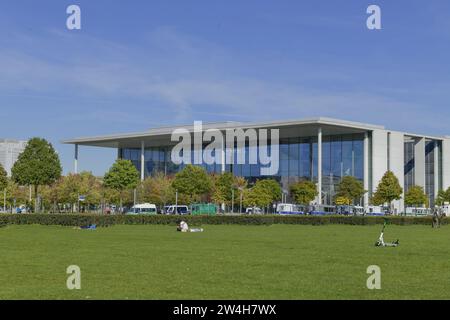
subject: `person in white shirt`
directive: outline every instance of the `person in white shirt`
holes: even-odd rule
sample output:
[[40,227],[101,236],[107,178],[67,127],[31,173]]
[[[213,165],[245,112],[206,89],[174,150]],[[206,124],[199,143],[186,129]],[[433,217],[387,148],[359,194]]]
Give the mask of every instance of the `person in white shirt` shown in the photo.
[[189,228],[188,224],[184,221],[180,221],[178,227],[177,226],[177,231],[184,232],[203,232],[203,228]]
[[177,231],[186,232],[190,231],[189,230],[189,227],[187,223],[185,221],[181,221],[178,226]]

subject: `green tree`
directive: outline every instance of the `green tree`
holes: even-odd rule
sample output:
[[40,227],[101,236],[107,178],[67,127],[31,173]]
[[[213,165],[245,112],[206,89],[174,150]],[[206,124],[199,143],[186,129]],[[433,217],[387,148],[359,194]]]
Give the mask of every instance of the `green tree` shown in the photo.
[[201,167],[188,164],[183,170],[182,170],[176,174],[172,184],[173,188],[182,194],[188,196],[189,202],[192,203],[195,201],[199,201],[201,197],[211,191],[212,187],[211,177],[207,174],[206,170]]
[[272,202],[272,197],[267,191],[263,185],[256,183],[255,186],[249,189],[244,190],[244,198],[243,202],[246,207],[255,207],[264,208],[271,204]]
[[221,203],[229,204],[231,200],[228,199],[226,194],[224,190],[219,188],[214,188],[213,193],[211,198],[213,202],[219,205],[223,204]]
[[438,205],[442,205],[447,202],[450,202],[450,187],[446,190],[440,190],[436,199],[436,204]]
[[411,186],[405,195],[405,204],[408,206],[415,207],[419,207],[423,205],[427,205],[428,203],[428,198],[424,191],[423,187],[419,186]]
[[80,190],[81,180],[79,174],[70,174],[61,178],[54,186],[56,190],[53,190],[55,194],[48,195],[52,198],[57,197],[57,201],[69,206],[72,212],[73,212],[76,207],[76,203],[78,202],[78,197],[80,194]]
[[101,192],[101,205],[104,210],[108,205],[114,204],[118,204],[120,201],[121,192],[117,191],[117,190],[105,187],[103,183],[102,182],[102,186],[100,190]]
[[6,203],[4,199],[6,195],[6,191],[8,184],[8,179],[7,174],[5,170],[1,164],[0,165],[0,185],[1,197],[3,204],[3,208],[5,212],[6,210]]
[[212,198],[215,203],[219,204],[224,203],[230,205],[232,201],[233,193],[237,194],[237,189],[235,185],[235,178],[231,172],[226,172],[221,174],[214,177],[213,182],[214,181]]
[[139,182],[139,173],[131,161],[129,160],[118,159],[104,176],[103,183],[105,187],[118,191],[120,195],[119,198],[121,209],[123,204],[124,192],[132,190],[136,188]]
[[101,201],[101,184],[99,179],[90,172],[87,171],[80,173],[80,180],[79,195],[84,195],[85,199],[80,205],[84,206],[84,210],[90,210],[90,205],[99,205]]
[[50,212],[55,213],[61,211],[59,210],[60,196],[61,198],[60,191],[60,187],[61,181],[65,178],[63,177],[59,179],[51,185],[42,187],[41,190],[42,199],[44,210],[49,207]]
[[[15,204],[17,206],[28,204],[29,196],[29,187],[26,187],[20,186],[11,179],[8,179],[8,184],[6,190],[6,205],[11,207],[11,210]],[[3,197],[4,196],[0,197],[2,205],[3,207]]]
[[350,205],[352,202],[352,200],[346,197],[340,196],[336,196],[335,199],[335,204],[338,205]]
[[34,186],[35,206],[35,211],[38,210],[37,201],[39,186],[49,185],[55,182],[61,175],[62,169],[60,160],[52,145],[44,139],[38,138],[33,138],[29,140],[25,149],[19,156],[12,169],[12,179],[19,184],[25,186]]
[[[138,199],[142,202],[148,202],[156,205],[161,207],[171,203],[175,203],[175,191],[172,186],[173,179],[169,177],[164,175],[162,172],[158,172],[154,177],[148,177],[143,181],[138,189]],[[185,199],[179,199],[181,202]]]
[[399,183],[398,179],[392,171],[387,171],[382,178],[372,199],[373,204],[378,205],[382,205],[388,202],[389,206],[390,214],[392,211],[392,201],[396,200],[400,200],[403,192],[403,190]]
[[8,184],[8,180],[7,173],[1,164],[0,165],[0,191],[4,191],[7,188]]
[[315,199],[318,194],[317,188],[315,183],[311,182],[313,181],[304,180],[293,184],[290,186],[290,190],[291,196],[294,200],[296,203],[304,205],[309,205],[309,203]]
[[348,204],[354,204],[355,200],[359,200],[367,191],[363,188],[363,183],[354,177],[352,176],[344,176],[338,186],[338,191],[336,194],[336,198],[343,198],[348,200]]
[[282,192],[281,186],[280,185],[276,180],[272,179],[264,179],[262,180],[258,180],[256,184],[257,185],[259,185],[270,195],[272,203],[281,200]]
[[246,188],[247,190],[248,181],[243,177],[235,177],[234,180],[234,186],[238,193],[239,197],[239,213],[242,213],[242,208],[244,195]]

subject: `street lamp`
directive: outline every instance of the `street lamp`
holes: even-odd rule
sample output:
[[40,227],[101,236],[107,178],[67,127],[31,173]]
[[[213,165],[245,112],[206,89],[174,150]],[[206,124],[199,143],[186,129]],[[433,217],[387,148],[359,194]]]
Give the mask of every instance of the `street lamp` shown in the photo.
[[174,196],[176,196],[175,201],[175,214],[179,213],[178,212],[178,190],[174,190],[176,191],[176,195]]
[[234,213],[234,187],[232,187],[232,200],[231,209],[231,213]]
[[286,203],[287,201],[288,190],[284,189],[282,189],[282,203]]
[[242,214],[242,208],[243,196],[243,192],[244,188],[242,187],[237,188],[240,190],[240,209],[239,213]]

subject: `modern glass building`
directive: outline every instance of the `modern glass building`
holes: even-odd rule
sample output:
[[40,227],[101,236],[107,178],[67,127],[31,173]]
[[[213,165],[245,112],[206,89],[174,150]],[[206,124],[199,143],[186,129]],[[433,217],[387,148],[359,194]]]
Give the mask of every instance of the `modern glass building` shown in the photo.
[[[337,190],[337,185],[344,176],[353,176],[362,182],[368,192],[360,201],[361,205],[367,205],[381,178],[387,170],[393,171],[406,191],[413,185],[422,186],[426,192],[432,206],[439,190],[450,187],[450,138],[418,135],[388,130],[381,126],[326,118],[317,118],[294,121],[255,123],[238,123],[234,122],[212,123],[203,126],[202,132],[213,129],[223,133],[220,149],[215,151],[226,154],[230,145],[234,145],[232,160],[213,164],[197,163],[211,173],[231,172],[235,175],[247,178],[251,184],[258,179],[273,178],[280,182],[283,189],[287,193],[289,185],[300,180],[310,180],[316,183],[320,192],[317,203],[331,204]],[[118,157],[131,160],[140,172],[142,179],[160,172],[172,176],[187,164],[175,164],[171,158],[172,150],[179,141],[172,141],[171,136],[175,129],[185,128],[193,138],[195,134],[194,125],[184,126],[158,128],[138,133],[74,139],[63,141],[75,145],[75,172],[77,171],[79,146],[92,146],[114,148],[118,149]],[[227,131],[236,129],[261,131],[275,129],[279,132],[278,144],[273,146],[278,152],[278,169],[273,175],[265,176],[260,173],[263,166],[259,161],[250,164],[249,154],[259,148],[271,149],[272,145],[261,144],[258,138],[253,143],[250,137],[241,149],[245,155],[245,164],[237,161],[239,150],[237,142],[233,140],[229,145],[226,136]],[[403,199],[394,204],[397,212],[402,212],[404,208]],[[191,152],[192,159],[199,150]]]
[[22,141],[6,139],[0,139],[0,163],[6,171],[9,177],[11,174],[11,170],[14,164],[17,160],[19,155],[23,152],[27,144],[27,141]]

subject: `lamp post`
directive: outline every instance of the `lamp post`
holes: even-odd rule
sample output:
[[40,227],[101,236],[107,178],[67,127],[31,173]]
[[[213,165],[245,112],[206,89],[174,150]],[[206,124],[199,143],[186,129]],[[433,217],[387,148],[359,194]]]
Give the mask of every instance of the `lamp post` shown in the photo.
[[232,188],[232,200],[231,209],[231,213],[234,213],[234,188]]
[[6,189],[5,187],[4,194],[4,203],[3,210],[6,214]]
[[[327,200],[328,193],[324,191],[321,191],[320,197],[319,195],[321,201],[319,202],[322,203],[323,203],[322,199],[324,198],[326,204]],[[324,197],[321,196],[323,195]]]
[[243,187],[239,187],[240,193],[240,209],[239,213],[242,214],[242,210],[243,194],[243,189],[244,189]]
[[175,214],[179,213],[178,212],[178,190],[174,190],[176,191],[176,195],[174,196],[176,196],[175,201]]
[[288,192],[286,189],[282,189],[282,203],[286,203],[287,202],[287,198]]

